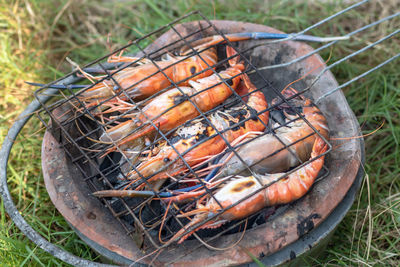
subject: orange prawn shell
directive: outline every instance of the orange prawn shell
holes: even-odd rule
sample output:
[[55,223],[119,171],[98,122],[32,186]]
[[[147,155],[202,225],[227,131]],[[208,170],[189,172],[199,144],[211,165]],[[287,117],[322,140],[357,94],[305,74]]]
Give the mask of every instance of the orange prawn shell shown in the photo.
[[112,82],[107,80],[103,80],[105,81],[99,82],[100,83],[94,85],[91,88],[87,89],[79,95],[80,99],[87,101],[93,99],[104,99],[113,96],[114,93],[113,88],[114,86]]
[[171,62],[156,62],[157,66],[153,63],[144,64],[140,66],[127,68],[115,74],[114,78],[123,90],[126,90],[126,93],[131,97],[140,100],[144,99],[150,96],[164,88],[168,87],[171,83],[167,77],[171,77],[173,73],[173,67],[171,66]]
[[[183,124],[189,118],[193,118],[199,115],[199,113],[192,103],[189,101],[185,101],[182,92],[187,95],[193,94],[193,89],[189,87],[180,87],[179,89],[177,88],[172,89],[162,94],[147,104],[142,110],[145,115],[141,114],[137,117],[140,121],[144,122],[148,121],[146,116],[153,121],[154,124],[161,130],[168,130],[175,127],[177,125]],[[160,107],[165,107],[165,111],[160,113]],[[172,107],[168,111],[168,107]]]
[[[190,82],[190,85],[194,87],[198,93],[197,95],[193,96],[193,99],[202,111],[206,111],[224,102],[227,98],[233,94],[233,90],[237,89],[241,79],[240,75],[243,69],[241,64],[231,67],[226,70],[219,73],[219,76],[216,73],[208,77],[200,79],[195,82]],[[228,86],[218,77],[221,76],[224,80],[225,78],[230,87]]]
[[[216,197],[218,200],[218,204],[212,197],[208,205],[208,207],[210,212],[215,214],[221,211],[221,207],[225,208],[231,205],[235,204],[243,198],[261,188],[261,186],[257,180],[253,177],[247,177],[248,179],[244,180],[233,186],[223,189],[217,193]],[[252,196],[223,212],[218,218],[220,221],[220,219],[229,221],[237,219],[241,219],[246,217],[257,212],[262,209],[265,205],[266,201],[266,194],[261,193],[257,193]],[[230,197],[234,195],[234,198]]]
[[[168,146],[165,151],[169,152],[163,152],[161,157],[165,158],[168,157],[167,162],[179,158],[175,151],[182,155],[186,162],[191,166],[204,160],[205,157],[216,154],[223,150],[225,146],[225,143],[220,136],[215,136],[196,146],[195,145],[199,142],[202,142],[202,138],[208,138],[211,136],[215,135],[216,131],[210,126],[206,125],[202,125],[196,133],[191,136],[187,138],[182,138],[175,142],[174,139],[178,135],[174,135],[170,140],[173,148]],[[173,164],[173,169],[180,165],[184,166],[183,162],[179,159],[177,163]],[[202,124],[203,119],[192,123],[192,126],[198,124]],[[195,146],[190,151],[189,149],[193,146]]]
[[[178,83],[183,86],[187,86],[189,84],[189,80],[197,80],[212,75],[214,66],[218,60],[216,50],[213,46],[207,50],[202,52],[199,56],[193,56],[185,60],[174,65],[173,70],[173,79],[175,83]],[[187,79],[186,81],[182,82],[180,81]],[[206,70],[203,72],[201,71]]]
[[[241,94],[245,94],[249,93],[250,95],[247,99],[246,104],[223,112],[218,112],[213,116],[216,120],[215,124],[218,130],[223,132],[223,134],[228,141],[231,142],[249,132],[258,131],[263,131],[268,123],[269,117],[269,111],[266,110],[268,106],[265,96],[261,91],[255,91],[258,89],[251,82],[247,74],[242,74],[242,81],[238,87]],[[229,131],[223,131],[228,128],[231,127]]]
[[[301,159],[306,159],[311,152],[313,144],[317,138],[317,134],[313,134],[315,132],[306,122],[302,121],[303,125],[300,131],[293,131],[289,134],[285,134],[284,136],[291,144],[303,138],[308,135],[312,134],[312,135],[305,139],[300,142],[298,142],[292,146]],[[310,122],[313,127],[325,138],[328,139],[329,137],[329,130],[327,120],[318,107],[313,104],[311,100],[308,99],[304,101],[303,113],[306,120]]]
[[[286,204],[293,201],[298,199],[307,193],[311,187],[315,180],[324,163],[324,156],[322,156],[309,163],[302,168],[266,188],[267,192],[268,205]],[[314,158],[322,154],[326,151],[328,147],[326,143],[319,137],[315,140],[310,158]],[[269,176],[265,182],[268,183],[274,179],[279,178],[283,173],[277,173]]]

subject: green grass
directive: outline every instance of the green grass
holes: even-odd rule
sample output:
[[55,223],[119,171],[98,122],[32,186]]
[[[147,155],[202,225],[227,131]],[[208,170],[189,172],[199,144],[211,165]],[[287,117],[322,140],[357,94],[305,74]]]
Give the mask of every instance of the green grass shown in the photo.
[[[247,21],[271,26],[287,32],[299,31],[344,8],[347,4],[295,4],[291,1],[266,1],[262,4],[258,1],[209,1],[179,0],[160,3],[152,0],[111,2],[84,1],[84,2],[60,0],[10,1],[0,0],[0,111],[0,141],[4,140],[7,130],[17,116],[33,97],[33,88],[26,85],[22,81],[48,82],[69,71],[71,67],[65,60],[66,56],[82,65],[107,53],[107,34],[111,33],[112,49],[151,31],[192,10],[199,9],[209,18]],[[319,261],[311,259],[311,264],[338,265],[397,265],[400,259],[400,183],[399,179],[400,171],[400,74],[397,61],[392,63],[351,85],[344,90],[349,103],[362,126],[363,133],[370,133],[385,120],[385,124],[379,131],[365,139],[367,160],[364,167],[368,175],[356,202],[339,227],[328,247],[325,257]],[[8,170],[10,189],[17,206],[29,223],[48,240],[76,255],[95,261],[97,256],[77,237],[53,206],[46,192],[41,174],[40,149],[43,130],[37,120],[32,120],[19,136],[11,155]],[[0,266],[66,266],[62,262],[38,248],[21,233],[5,213],[2,202],[0,208]],[[396,0],[371,3],[348,13],[312,31],[311,34],[330,35],[342,34],[385,16],[396,10]],[[332,70],[339,83],[345,82],[400,51],[400,41],[395,37],[379,46],[340,65]],[[344,42],[334,48],[332,62],[384,36],[400,26],[398,18],[356,36],[351,42]],[[330,50],[320,53],[324,58],[328,57]]]

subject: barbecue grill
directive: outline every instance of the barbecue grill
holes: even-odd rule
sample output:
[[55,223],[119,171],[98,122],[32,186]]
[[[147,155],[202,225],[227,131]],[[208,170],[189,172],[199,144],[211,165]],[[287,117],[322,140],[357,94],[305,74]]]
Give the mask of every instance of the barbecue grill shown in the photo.
[[[39,117],[48,129],[43,140],[42,159],[45,182],[52,201],[70,224],[95,250],[117,262],[124,264],[136,262],[147,264],[169,264],[182,265],[189,264],[210,265],[243,264],[251,261],[250,253],[270,263],[279,263],[287,259],[292,259],[308,249],[297,245],[300,240],[310,238],[319,233],[318,241],[332,230],[346,212],[359,185],[361,174],[359,170],[363,160],[363,147],[361,139],[350,139],[328,154],[325,167],[315,185],[306,196],[293,203],[275,208],[267,208],[245,220],[236,221],[214,230],[198,232],[193,239],[185,241],[181,246],[171,243],[161,244],[154,235],[160,231],[163,239],[167,239],[185,223],[176,217],[174,211],[169,211],[165,220],[165,229],[160,230],[162,218],[168,207],[165,203],[148,200],[122,199],[111,198],[99,200],[91,195],[94,191],[121,187],[116,178],[120,174],[118,169],[125,156],[118,153],[101,158],[107,148],[104,144],[93,143],[90,139],[96,139],[104,129],[104,124],[99,123],[92,114],[97,107],[85,108],[73,114],[68,111],[79,101],[79,92],[72,86],[83,79],[77,76],[78,70],[63,78],[36,91],[37,102],[27,109],[28,114],[40,105]],[[291,104],[278,93],[289,83],[308,73],[305,78],[292,86],[303,95],[315,100],[328,121],[332,137],[359,136],[359,127],[340,89],[329,69],[343,60],[326,67],[323,60],[306,44],[293,41],[270,41],[252,40],[232,45],[247,65],[246,71],[259,90],[263,92],[269,100],[278,97],[282,103]],[[132,48],[136,56],[157,60],[165,53],[205,36],[247,31],[262,32],[279,32],[274,29],[260,25],[227,21],[210,21],[198,12],[194,12],[122,48],[127,49]],[[87,264],[82,261],[49,246],[24,226],[28,235],[60,258],[73,264]],[[105,57],[83,68],[89,72],[105,73],[108,80],[114,78],[111,70],[116,68],[115,64],[102,63]],[[235,94],[229,101],[230,105],[245,104],[239,95]],[[322,71],[315,73],[310,71],[318,65],[325,66]],[[160,133],[159,139],[168,140],[168,133]],[[53,88],[53,84],[67,85],[66,89]],[[241,238],[239,247],[228,247]],[[164,33],[147,47],[143,47],[161,33]],[[331,223],[325,230],[321,228],[326,221]],[[271,105],[268,110],[272,112],[278,107]],[[20,121],[16,127],[22,127],[25,121]],[[274,133],[274,128],[269,128],[269,133]],[[300,114],[298,120],[306,120]],[[204,118],[209,113],[200,113]],[[189,167],[189,172],[198,178]],[[343,201],[349,201],[343,208]],[[275,256],[285,252],[285,256]],[[49,102],[50,95],[55,97]],[[305,161],[301,166],[310,163]]]
[[[153,255],[158,253],[157,257],[148,257],[139,262],[158,265],[173,263],[182,264],[190,258],[191,264],[221,264],[225,262],[236,264],[251,260],[244,251],[238,253],[237,248],[213,252],[214,256],[205,260],[204,256],[209,254],[208,249],[215,247],[221,248],[228,247],[241,237],[245,220],[235,221],[216,229],[199,231],[195,236],[203,242],[188,240],[181,245],[173,243],[162,244],[157,237],[157,233],[161,232],[161,240],[168,240],[186,221],[176,218],[179,211],[174,212],[168,209],[165,202],[138,199],[118,198],[104,199],[103,204],[89,194],[98,190],[122,188],[115,177],[121,164],[125,164],[129,161],[119,162],[119,153],[112,155],[108,154],[104,160],[100,158],[105,152],[104,146],[86,140],[85,135],[95,140],[102,131],[94,116],[90,119],[83,113],[72,116],[68,115],[71,109],[69,102],[80,99],[71,88],[70,95],[61,100],[44,106],[45,114],[51,116],[51,123],[47,124],[48,130],[44,139],[43,158],[46,184],[55,199],[60,199],[60,192],[67,205],[92,202],[97,206],[83,207],[81,212],[72,214],[70,222],[84,218],[91,222],[83,227],[79,227],[79,223],[71,223],[79,232],[100,245],[133,261],[137,260],[147,255]],[[307,201],[302,205],[289,204],[278,209],[270,208],[250,217],[245,235],[240,243],[254,255],[269,254],[294,241],[320,223],[336,205],[335,201],[331,201],[323,208],[320,204],[327,195],[340,201],[344,196],[356,175],[361,158],[359,141],[357,139],[352,146],[346,143],[346,150],[350,149],[357,154],[349,153],[354,160],[347,187],[337,185],[344,191],[340,195],[335,191],[327,192],[333,186],[332,182],[326,184],[327,188],[319,188],[324,194],[311,200],[312,204]],[[298,66],[287,68],[277,76],[275,70],[259,71],[256,66],[266,66],[278,63],[279,56],[283,62],[293,60],[292,56],[298,57],[299,53],[312,50],[304,44],[291,42],[258,46],[256,41],[239,43],[236,48],[241,58],[245,60],[248,66],[247,70],[253,83],[270,99],[279,97],[279,92],[287,84],[299,77]],[[175,25],[152,44],[140,52],[148,58],[157,57],[173,44],[184,41],[188,44],[202,36],[208,36],[252,29],[252,31],[278,32],[274,29],[258,25],[224,21],[208,21],[204,20]],[[331,75],[327,74],[311,88],[306,88],[312,83],[302,82],[293,86],[303,94],[316,99],[310,92],[317,92],[323,88],[329,89],[328,83],[337,86]],[[60,162],[48,160],[56,155],[64,155],[60,160],[71,164],[79,171],[75,174],[60,172]],[[305,74],[323,62],[316,54],[301,63]],[[335,104],[323,111],[328,118],[341,110]],[[357,124],[352,124],[351,131],[346,134],[353,137],[358,131]],[[98,227],[98,236],[86,231],[93,232],[93,219]],[[155,193],[155,197],[175,185],[174,183]],[[112,223],[107,220],[101,223],[99,218],[107,218],[104,213],[106,209]],[[160,138],[169,141],[168,133],[159,132]],[[282,239],[276,242],[277,233],[286,233]],[[266,231],[273,222],[278,226],[272,231]],[[88,108],[86,115],[90,115],[98,106]],[[108,225],[117,225],[118,233],[111,229]],[[328,175],[330,169],[326,168],[321,179]],[[241,100],[238,95],[234,95],[230,101]],[[83,195],[77,194],[78,200],[75,204],[75,193],[80,191]],[[162,230],[163,215],[168,212]],[[284,125],[272,127],[271,133]],[[194,170],[189,166],[189,174],[195,174]],[[274,115],[274,107],[270,106],[269,111]],[[332,175],[344,175],[332,170]],[[332,131],[340,131],[333,126]],[[55,180],[51,177],[64,177]],[[295,212],[290,216],[284,213]],[[273,84],[264,78],[268,77]],[[272,214],[274,219],[268,219]],[[177,260],[177,255],[183,258]],[[207,113],[202,114],[205,119]],[[289,145],[283,148],[288,149]]]

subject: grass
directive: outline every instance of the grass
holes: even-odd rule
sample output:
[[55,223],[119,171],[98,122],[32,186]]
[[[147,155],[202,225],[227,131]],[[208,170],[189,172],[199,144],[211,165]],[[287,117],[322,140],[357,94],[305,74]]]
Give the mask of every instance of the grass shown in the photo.
[[[208,1],[182,0],[158,2],[152,0],[109,2],[61,0],[10,1],[0,0],[0,122],[0,141],[4,140],[7,130],[15,118],[32,99],[33,88],[26,85],[24,81],[48,82],[69,71],[71,67],[65,60],[66,55],[79,64],[83,64],[106,54],[107,33],[111,33],[112,49],[155,29],[191,10],[199,9],[209,18],[247,21],[271,26],[287,32],[299,31],[344,8],[349,4],[337,3],[304,4],[299,1],[267,1],[263,4],[258,1]],[[370,133],[384,121],[384,126],[374,134],[365,138],[367,160],[364,168],[368,175],[353,207],[340,225],[328,247],[325,258],[318,260],[310,259],[310,264],[337,265],[397,265],[400,259],[400,182],[399,178],[400,172],[400,75],[396,61],[386,66],[344,89],[348,101],[362,126],[363,133]],[[30,224],[48,240],[76,255],[92,260],[97,260],[96,254],[77,237],[53,206],[46,192],[41,173],[40,150],[43,128],[34,118],[18,137],[11,154],[8,171],[10,190],[19,209]],[[5,213],[3,203],[0,203],[0,266],[66,266],[66,264],[44,252],[22,234]],[[331,35],[345,33],[390,14],[399,7],[397,2],[389,1],[373,1],[313,30],[310,34]],[[341,64],[332,70],[339,83],[345,82],[394,55],[400,51],[400,40],[393,38],[367,52]],[[335,46],[331,63],[399,28],[400,23],[398,18],[355,36],[354,41]],[[320,54],[326,59],[330,51],[326,50]]]

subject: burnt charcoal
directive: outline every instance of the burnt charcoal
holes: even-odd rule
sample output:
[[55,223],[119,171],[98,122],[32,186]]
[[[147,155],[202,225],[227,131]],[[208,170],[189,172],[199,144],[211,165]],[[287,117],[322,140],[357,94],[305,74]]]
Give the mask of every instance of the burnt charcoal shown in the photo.
[[125,215],[121,217],[122,221],[126,222],[128,225],[134,225],[134,219],[131,214],[126,214],[128,215]]
[[62,131],[62,127],[64,127],[65,122],[70,121],[73,115],[74,114],[70,112],[73,108],[69,102],[66,102],[56,106],[58,107],[52,111],[51,124],[50,132],[53,136],[58,142],[61,142],[62,138],[62,137],[65,133]]
[[270,111],[271,124],[277,123],[281,125],[285,125],[285,116],[281,110],[275,110],[275,109]]
[[[175,233],[177,232],[182,228],[179,223],[180,221],[183,225],[185,225],[190,222],[190,220],[184,217],[180,218],[176,218],[170,217],[171,218],[167,221],[166,222],[166,226],[168,226],[171,232]],[[172,233],[167,233],[170,234]],[[179,222],[178,221],[179,219]]]
[[[150,229],[152,230],[148,230],[149,235],[151,236],[153,240],[158,240],[159,230],[157,229]],[[164,236],[165,236],[163,232],[161,235]]]
[[161,219],[165,209],[162,207],[160,201],[151,201],[144,206],[139,215],[139,211],[138,214],[142,222],[146,225],[149,225],[153,224]]
[[[126,208],[125,204],[123,202],[120,198],[112,198],[112,202],[110,200],[111,208],[116,214],[124,213],[123,214],[120,218],[127,223],[127,224],[132,225],[134,224],[134,220],[132,216],[128,211]],[[142,199],[134,198],[123,198],[124,202],[130,207],[137,207],[142,201]]]
[[122,156],[121,153],[115,152],[111,152],[113,153],[108,154],[100,165],[100,170],[104,176],[106,176],[110,183],[114,184],[113,185],[118,183],[119,182],[118,178],[117,178],[120,172],[119,164],[118,164]]

